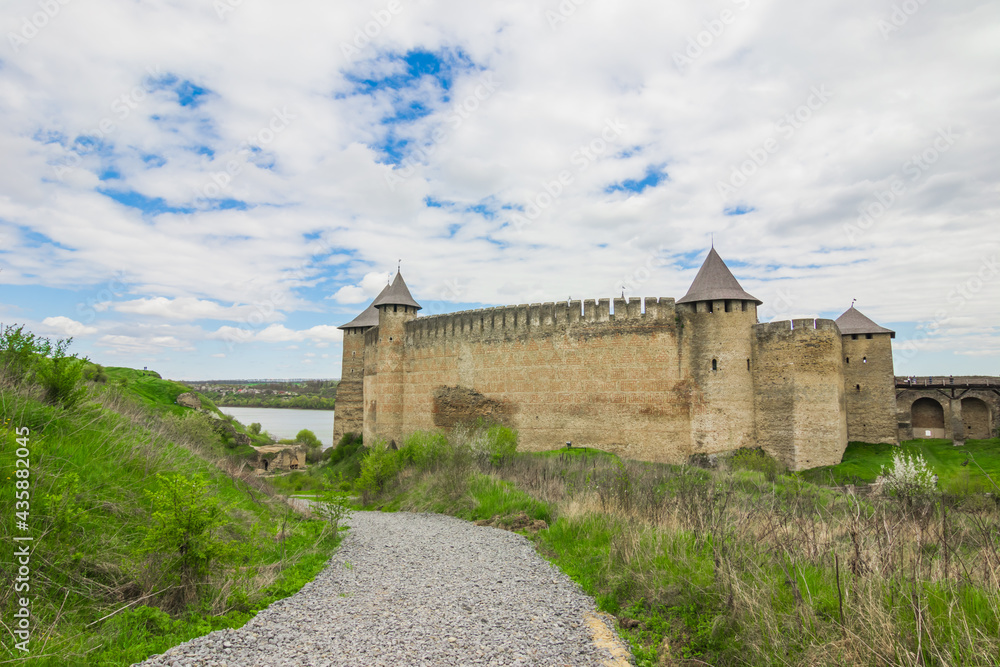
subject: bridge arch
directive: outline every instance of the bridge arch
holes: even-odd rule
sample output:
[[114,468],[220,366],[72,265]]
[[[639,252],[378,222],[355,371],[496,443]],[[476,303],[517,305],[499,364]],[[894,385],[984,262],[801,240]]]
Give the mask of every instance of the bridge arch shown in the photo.
[[964,437],[968,439],[985,439],[992,436],[992,423],[990,409],[986,402],[978,398],[972,397],[961,398],[961,410],[963,425]]
[[913,437],[918,439],[929,438],[938,438],[943,439],[948,437],[945,431],[944,408],[940,402],[934,398],[928,397],[923,397],[914,401],[911,406],[911,418]]

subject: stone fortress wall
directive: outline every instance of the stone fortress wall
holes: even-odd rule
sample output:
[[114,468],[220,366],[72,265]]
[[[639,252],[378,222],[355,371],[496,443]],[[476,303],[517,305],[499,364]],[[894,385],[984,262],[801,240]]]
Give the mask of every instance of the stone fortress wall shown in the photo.
[[838,463],[849,440],[895,443],[899,432],[890,332],[852,308],[836,320],[809,320],[757,323],[758,300],[745,293],[713,249],[685,298],[606,299],[506,306],[422,317],[400,274],[359,317],[345,326],[342,382],[337,395],[334,436],[361,431],[368,442],[377,437],[399,443],[414,430],[448,429],[480,418],[499,421],[518,429],[523,450],[551,450],[570,442],[641,460],[681,463],[693,456],[759,446],[795,470]]

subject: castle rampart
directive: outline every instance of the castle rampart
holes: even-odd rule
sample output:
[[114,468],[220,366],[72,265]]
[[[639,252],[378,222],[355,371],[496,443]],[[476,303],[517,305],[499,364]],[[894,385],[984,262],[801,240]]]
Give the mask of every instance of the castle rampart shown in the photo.
[[[896,422],[895,395],[884,392],[892,383],[890,333],[851,308],[836,321],[804,319],[758,325],[758,300],[743,290],[713,249],[684,298],[606,298],[511,305],[423,317],[399,274],[363,314],[345,326],[343,406],[339,395],[336,433],[357,430],[359,409],[365,439],[399,440],[412,430],[449,429],[479,419],[498,420],[518,429],[522,450],[551,450],[569,442],[644,460],[683,464],[693,456],[760,446],[795,470],[840,462],[849,432],[881,438],[888,423]],[[846,372],[847,358],[861,354],[861,365]],[[851,384],[862,386],[849,401],[844,394]],[[360,400],[354,376],[361,366]]]

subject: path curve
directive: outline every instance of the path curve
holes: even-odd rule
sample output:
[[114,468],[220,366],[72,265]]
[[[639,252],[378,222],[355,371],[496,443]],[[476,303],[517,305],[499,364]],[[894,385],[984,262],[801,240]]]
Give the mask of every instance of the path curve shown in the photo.
[[297,594],[272,604],[239,630],[222,630],[190,641],[139,664],[146,666],[217,666],[221,667],[340,666],[385,667],[483,665],[591,666],[622,667],[630,664],[628,652],[615,635],[609,616],[596,613],[593,601],[567,576],[539,556],[526,538],[500,529],[481,527],[449,516],[430,514],[355,512],[349,522],[351,529],[327,567]]

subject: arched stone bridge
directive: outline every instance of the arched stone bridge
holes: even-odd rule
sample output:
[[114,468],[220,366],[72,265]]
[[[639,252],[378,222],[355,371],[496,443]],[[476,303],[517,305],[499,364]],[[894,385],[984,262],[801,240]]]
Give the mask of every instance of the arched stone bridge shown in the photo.
[[930,438],[952,439],[957,444],[969,439],[983,439],[997,436],[998,420],[1000,413],[1000,377],[970,376],[900,377],[896,376],[896,401],[898,417],[899,440]]

